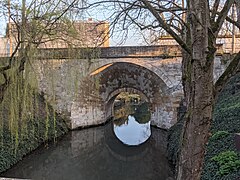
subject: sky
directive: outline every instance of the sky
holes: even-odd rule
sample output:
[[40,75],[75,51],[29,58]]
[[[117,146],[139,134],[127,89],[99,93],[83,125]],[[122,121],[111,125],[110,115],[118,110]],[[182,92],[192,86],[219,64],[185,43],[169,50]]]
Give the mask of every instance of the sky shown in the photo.
[[[123,32],[119,33],[114,33],[112,37],[110,39],[110,46],[128,46],[141,45],[145,45],[142,35],[141,35],[134,29],[129,29],[128,34],[126,39],[124,35],[123,36]],[[106,20],[106,18],[114,11],[108,11],[105,9],[100,9],[94,8],[94,10],[89,11],[85,13],[84,14],[84,19],[87,20],[88,18],[92,18],[93,20],[98,21]],[[6,28],[6,21],[7,21],[6,17],[2,16],[2,14],[0,14],[0,37],[1,37],[5,36]],[[89,0],[92,1],[97,1],[95,0]],[[122,40],[125,39],[124,41]]]
[[4,36],[5,35],[6,27],[6,22],[4,17],[0,16],[0,37]]

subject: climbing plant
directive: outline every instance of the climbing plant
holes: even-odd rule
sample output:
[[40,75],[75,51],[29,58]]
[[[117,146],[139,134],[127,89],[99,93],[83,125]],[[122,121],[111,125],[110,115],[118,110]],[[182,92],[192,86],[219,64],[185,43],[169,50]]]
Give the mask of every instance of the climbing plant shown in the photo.
[[216,173],[219,175],[223,175],[228,174],[232,171],[237,171],[240,167],[240,161],[236,152],[232,151],[226,151],[221,153],[217,155],[216,155],[210,160],[215,161],[216,161],[219,166],[219,171]]
[[[11,1],[10,5],[5,0],[0,2],[0,7],[4,15],[10,12],[9,16],[11,20],[7,28],[7,37],[12,41],[10,53],[9,57],[1,59],[0,66],[0,172],[8,168],[22,158],[22,156],[34,149],[40,144],[56,137],[64,133],[67,129],[63,120],[56,112],[56,106],[54,106],[56,99],[55,89],[56,85],[56,80],[54,72],[54,62],[51,61],[48,68],[52,70],[47,72],[53,74],[49,74],[48,78],[51,91],[51,99],[46,99],[47,97],[40,94],[38,84],[40,76],[36,73],[39,67],[39,60],[40,48],[45,46],[50,42],[65,42],[68,48],[72,49],[71,42],[66,41],[61,37],[72,37],[76,35],[76,30],[72,24],[73,17],[80,17],[82,12],[77,9],[85,2],[81,0],[72,0],[68,1],[56,0],[50,1],[46,0],[16,1]],[[59,28],[65,33],[65,36],[59,33]]]

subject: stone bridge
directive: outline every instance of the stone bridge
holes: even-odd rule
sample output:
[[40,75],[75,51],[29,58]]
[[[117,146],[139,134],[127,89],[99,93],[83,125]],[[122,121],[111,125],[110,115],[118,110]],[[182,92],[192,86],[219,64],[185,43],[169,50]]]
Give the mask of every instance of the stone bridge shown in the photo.
[[[126,92],[137,93],[147,100],[151,105],[151,124],[166,129],[170,128],[177,121],[177,110],[183,94],[181,79],[181,56],[178,46],[150,46],[148,47],[115,47],[95,49],[74,49],[70,50],[64,49],[56,49],[54,50],[42,49],[38,55],[36,70],[39,81],[39,88],[44,94],[49,103],[60,113],[68,119],[69,125],[71,129],[101,124],[105,122],[113,116],[113,103],[116,97],[122,92]],[[224,65],[222,65],[221,60],[224,56],[220,55],[215,58],[215,68],[214,75],[216,80],[220,76],[224,69]]]

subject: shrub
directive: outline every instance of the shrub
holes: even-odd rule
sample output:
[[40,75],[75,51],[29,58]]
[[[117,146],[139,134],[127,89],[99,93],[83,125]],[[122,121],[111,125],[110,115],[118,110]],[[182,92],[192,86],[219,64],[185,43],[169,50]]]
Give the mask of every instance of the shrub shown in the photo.
[[222,176],[230,173],[234,171],[237,171],[240,167],[240,160],[238,158],[238,154],[236,152],[232,151],[226,151],[221,153],[217,155],[216,155],[210,159],[212,160],[216,162],[217,162],[218,166],[219,166],[219,170],[218,170],[217,174]]
[[210,139],[213,140],[217,140],[225,137],[229,135],[229,132],[227,131],[218,131],[212,135]]

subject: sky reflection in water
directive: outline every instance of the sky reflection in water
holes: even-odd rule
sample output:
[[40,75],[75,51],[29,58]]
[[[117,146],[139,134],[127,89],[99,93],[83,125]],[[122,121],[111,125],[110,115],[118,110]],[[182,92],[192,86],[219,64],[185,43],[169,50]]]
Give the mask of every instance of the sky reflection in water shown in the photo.
[[151,135],[150,121],[146,122],[148,123],[141,124],[135,120],[135,117],[131,115],[129,115],[128,118],[128,120],[123,124],[119,126],[115,124],[114,125],[114,132],[118,139],[122,142],[127,145],[138,145],[144,143]]

